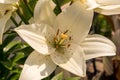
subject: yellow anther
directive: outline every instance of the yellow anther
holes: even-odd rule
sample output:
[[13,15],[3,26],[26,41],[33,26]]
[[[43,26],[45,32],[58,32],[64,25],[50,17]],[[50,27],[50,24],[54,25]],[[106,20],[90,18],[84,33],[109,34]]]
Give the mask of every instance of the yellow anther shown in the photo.
[[83,4],[87,2],[87,0],[79,0],[82,2],[80,3],[84,3]]
[[62,33],[61,36],[62,39],[64,39],[68,38],[68,35]]

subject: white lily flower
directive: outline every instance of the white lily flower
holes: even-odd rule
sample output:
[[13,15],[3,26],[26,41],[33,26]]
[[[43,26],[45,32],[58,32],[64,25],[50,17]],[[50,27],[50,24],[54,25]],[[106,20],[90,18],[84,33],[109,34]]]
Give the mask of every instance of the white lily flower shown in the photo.
[[53,10],[55,6],[52,1],[53,0],[39,0],[36,5],[35,7],[34,16],[35,22],[34,24],[26,25],[22,25],[14,30],[36,51],[33,51],[27,59],[26,61],[19,80],[39,80],[44,78],[50,75],[55,69],[57,65],[62,68],[70,72],[79,76],[85,76],[86,74],[86,66],[85,61],[88,59],[101,56],[110,56],[115,55],[115,49],[116,49],[113,43],[108,39],[102,36],[98,35],[88,35],[92,21],[93,15],[93,11],[89,10],[86,10],[84,6],[80,5],[79,6],[79,1],[74,3],[69,7],[57,16],[53,13]]
[[2,38],[5,28],[7,22],[10,18],[14,9],[13,4],[12,6],[13,2],[15,2],[14,3],[19,0],[16,0],[17,1],[14,0],[0,0],[0,26],[1,24],[0,29],[0,44],[2,44]]
[[[81,4],[82,4],[87,7],[88,10],[92,10],[91,9],[95,11],[96,12],[106,15],[111,15],[120,14],[120,0],[80,0]],[[75,1],[76,1],[77,0],[75,0]]]

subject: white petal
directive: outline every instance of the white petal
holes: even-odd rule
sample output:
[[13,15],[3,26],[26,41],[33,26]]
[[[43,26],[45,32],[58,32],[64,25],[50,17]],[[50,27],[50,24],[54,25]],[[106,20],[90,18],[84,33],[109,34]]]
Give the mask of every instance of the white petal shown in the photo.
[[106,15],[111,15],[120,14],[120,0],[80,0],[81,3],[85,6],[87,6],[87,9],[90,10],[92,9],[96,11],[94,12],[96,12]]
[[[23,25],[15,29],[15,30],[28,44],[33,48],[40,53],[45,54],[43,55],[47,55],[51,53],[51,51],[55,51],[54,50],[50,45],[51,44],[47,44],[49,43],[47,42],[52,40],[50,39],[49,38],[52,38],[50,37],[54,35],[51,33],[54,33],[55,34],[52,28],[49,26],[45,24],[33,24],[31,25]],[[47,37],[48,39],[47,41]]]
[[11,4],[17,2],[19,0],[0,0],[0,3]]
[[96,12],[106,15],[111,15],[120,14],[120,5],[114,5],[110,6],[100,6],[100,7],[95,9],[95,13]]
[[80,46],[73,44],[71,44],[71,47],[70,47],[65,50],[59,50],[61,51],[56,50],[56,53],[51,54],[51,59],[52,57],[53,62],[62,68],[70,72],[79,76],[85,76],[86,75],[86,71],[85,58],[84,53]]
[[44,56],[35,51],[34,52],[33,51],[27,59],[24,66],[21,74],[19,80],[39,80],[44,78],[48,76],[55,70],[56,66],[52,61],[50,58],[50,56]]
[[97,2],[100,6],[94,10],[97,12],[105,15],[111,15],[120,14],[120,0],[97,0]]
[[120,8],[120,5],[112,5],[110,6],[101,6],[98,8],[105,10],[112,10]]
[[[90,29],[91,23],[92,25],[93,11],[87,10],[86,9],[79,1],[77,1],[74,3],[60,14],[58,15],[54,26],[55,29],[60,29],[60,31],[62,31],[69,30],[70,34],[70,36],[73,37],[71,38],[75,40],[75,42],[79,42],[83,40],[87,35]],[[79,36],[81,37],[78,37]]]
[[120,0],[96,0],[97,3],[101,5],[105,5],[103,6],[108,5],[120,5]]
[[99,6],[96,2],[96,0],[80,0],[81,3],[85,6],[86,6],[87,10],[90,10],[98,7]]
[[0,18],[0,44],[2,44],[2,39],[4,31],[6,24],[12,13],[13,12],[8,12],[6,15]]
[[120,0],[80,0],[83,4],[87,6],[88,9],[93,9],[103,6],[107,6],[116,5],[120,5]]
[[116,53],[116,48],[112,41],[111,41],[108,39],[100,35],[95,34],[93,35],[89,35],[81,44],[81,46],[84,50],[86,57],[86,59],[89,59],[102,56],[112,56],[116,54],[115,51]]
[[36,23],[41,23],[42,22],[50,25],[54,25],[53,24],[55,18],[55,15],[53,11],[53,10],[55,6],[55,4],[51,1],[53,0],[38,0],[38,1],[35,7],[34,14],[34,18]]
[[[0,3],[0,15],[4,16],[6,14],[6,10],[7,12],[11,10],[12,10],[12,5],[10,4],[4,4]],[[0,18],[1,18],[1,17],[0,16]]]

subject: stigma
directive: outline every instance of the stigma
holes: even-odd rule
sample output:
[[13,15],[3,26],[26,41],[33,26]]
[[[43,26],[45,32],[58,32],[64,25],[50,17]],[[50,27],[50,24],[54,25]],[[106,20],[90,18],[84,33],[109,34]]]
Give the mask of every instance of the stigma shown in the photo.
[[67,39],[68,37],[69,36],[63,33],[61,33],[61,38],[63,39]]

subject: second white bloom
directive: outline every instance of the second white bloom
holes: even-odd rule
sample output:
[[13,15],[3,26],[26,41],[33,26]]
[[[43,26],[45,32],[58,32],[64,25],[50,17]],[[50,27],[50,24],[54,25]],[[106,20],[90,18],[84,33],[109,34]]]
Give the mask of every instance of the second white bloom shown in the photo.
[[[81,3],[85,6],[87,6],[85,7],[89,10],[94,10],[96,12],[106,15],[111,15],[120,14],[120,0],[80,0]],[[76,1],[77,0],[75,0],[75,1]]]

